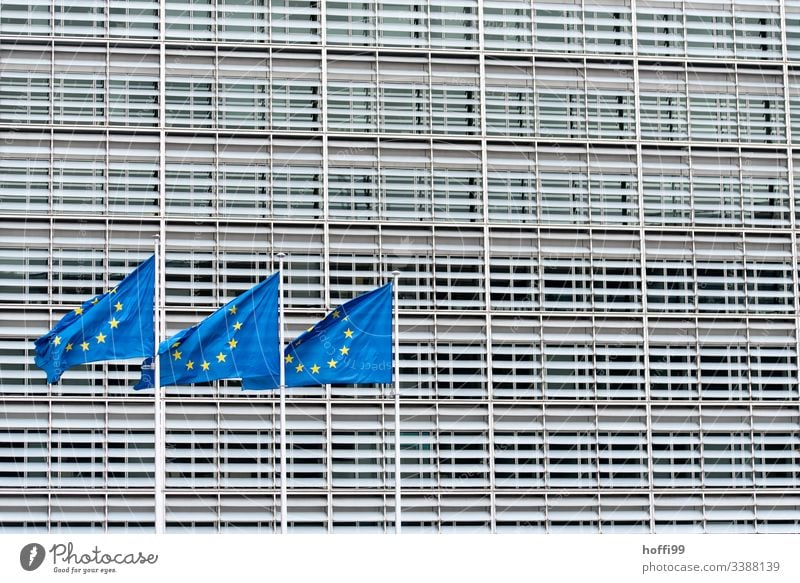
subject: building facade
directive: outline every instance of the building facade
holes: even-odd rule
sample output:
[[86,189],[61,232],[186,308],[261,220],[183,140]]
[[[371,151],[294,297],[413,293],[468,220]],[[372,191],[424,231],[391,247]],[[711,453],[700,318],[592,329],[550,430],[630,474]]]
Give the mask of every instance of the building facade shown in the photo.
[[[167,333],[187,327],[276,269],[275,252],[288,253],[285,280],[288,340],[341,302],[379,285],[399,268],[403,532],[800,532],[800,407],[798,403],[798,204],[800,113],[800,1],[523,0],[317,1],[297,0],[129,1],[2,0],[0,11],[0,530],[6,532],[154,531],[153,395],[133,391],[138,362],[104,363],[71,370],[53,387],[33,364],[33,342],[72,307],[120,278],[151,253],[153,234],[166,241]],[[280,531],[278,400],[272,392],[241,392],[237,380],[167,390],[167,527],[169,532]],[[288,391],[288,521],[291,532],[394,531],[394,404],[391,387],[327,387]]]

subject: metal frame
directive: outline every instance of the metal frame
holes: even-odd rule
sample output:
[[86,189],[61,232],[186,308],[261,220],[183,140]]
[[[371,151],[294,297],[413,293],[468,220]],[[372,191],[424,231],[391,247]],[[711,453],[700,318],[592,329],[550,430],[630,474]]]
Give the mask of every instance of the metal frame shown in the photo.
[[[652,437],[655,428],[654,416],[668,407],[693,406],[698,412],[698,435],[710,427],[700,416],[700,412],[728,405],[729,407],[748,407],[751,412],[750,436],[755,434],[755,418],[760,411],[775,408],[800,415],[796,399],[766,400],[751,392],[745,400],[705,401],[701,377],[697,380],[700,396],[697,399],[680,398],[669,402],[651,395],[651,345],[653,344],[648,327],[655,319],[677,322],[686,319],[696,328],[713,320],[720,322],[741,321],[745,325],[748,357],[755,347],[755,330],[767,320],[793,324],[795,367],[800,362],[800,301],[796,292],[793,305],[784,314],[756,313],[746,304],[744,311],[724,314],[700,311],[698,288],[704,284],[695,271],[692,277],[695,310],[682,312],[663,312],[648,297],[647,261],[651,250],[645,245],[648,233],[685,233],[687,228],[680,225],[663,226],[645,222],[643,155],[655,152],[657,148],[674,148],[688,158],[688,194],[693,216],[696,213],[695,196],[696,157],[693,154],[713,147],[735,152],[740,161],[744,158],[743,150],[786,153],[790,222],[773,226],[749,225],[716,227],[712,225],[689,226],[693,257],[701,238],[716,233],[739,236],[744,247],[747,234],[781,234],[790,236],[793,251],[783,259],[793,267],[791,271],[794,289],[798,287],[797,201],[793,192],[796,179],[794,173],[789,73],[800,68],[800,63],[788,58],[784,3],[781,3],[779,17],[785,24],[781,27],[782,59],[696,57],[689,54],[689,46],[684,34],[682,56],[641,55],[638,49],[637,0],[630,0],[631,50],[622,54],[588,53],[585,33],[578,53],[555,53],[541,49],[537,40],[536,2],[530,2],[533,51],[486,50],[483,32],[487,25],[483,17],[485,3],[479,2],[476,10],[479,43],[476,49],[455,49],[388,47],[381,44],[379,13],[375,4],[376,33],[374,42],[368,46],[341,46],[328,43],[325,2],[320,2],[320,43],[278,44],[270,37],[267,42],[232,42],[197,41],[196,46],[213,51],[237,49],[248,56],[262,56],[268,63],[264,82],[270,83],[273,77],[273,60],[282,50],[319,56],[321,131],[236,129],[230,127],[192,129],[171,127],[167,116],[166,74],[167,52],[185,48],[186,42],[167,34],[167,0],[159,0],[159,35],[153,39],[126,39],[89,38],[80,40],[60,36],[14,34],[0,31],[0,41],[12,51],[19,40],[50,53],[49,71],[51,80],[56,77],[55,53],[57,46],[105,47],[105,89],[107,99],[110,92],[112,50],[123,50],[125,47],[150,47],[159,56],[158,127],[55,124],[55,92],[51,90],[47,103],[50,105],[50,123],[27,124],[0,118],[0,133],[40,133],[50,149],[46,156],[51,168],[56,158],[55,141],[70,134],[96,135],[105,142],[105,190],[109,187],[110,140],[117,135],[150,135],[158,138],[158,191],[154,193],[154,213],[144,218],[136,215],[113,215],[107,196],[102,204],[102,216],[86,218],[104,225],[104,247],[108,253],[118,252],[124,243],[111,237],[111,224],[141,220],[142,225],[156,232],[167,250],[177,244],[167,236],[169,231],[191,232],[196,223],[211,227],[218,236],[222,232],[223,225],[266,225],[272,232],[268,247],[272,251],[297,252],[298,248],[278,248],[274,227],[302,230],[309,221],[301,217],[277,217],[271,214],[266,218],[225,215],[218,198],[213,195],[211,213],[188,216],[168,212],[169,189],[166,187],[167,138],[197,136],[213,138],[216,154],[212,166],[222,167],[218,156],[221,139],[230,135],[243,139],[264,139],[271,153],[277,138],[318,139],[323,151],[320,186],[321,213],[319,242],[322,244],[320,278],[323,285],[318,303],[310,307],[290,294],[287,296],[287,314],[292,320],[319,315],[330,303],[333,276],[342,277],[330,265],[331,227],[361,226],[373,224],[354,216],[352,220],[332,219],[329,214],[328,160],[325,154],[329,138],[352,141],[372,140],[377,154],[377,169],[385,168],[384,149],[396,141],[414,144],[431,157],[435,147],[444,148],[449,143],[473,146],[480,151],[482,215],[473,217],[475,220],[442,221],[432,211],[430,219],[419,221],[413,219],[394,220],[386,217],[386,198],[378,180],[378,238],[384,237],[389,229],[425,229],[433,243],[427,255],[432,267],[429,275],[431,293],[435,296],[438,289],[454,289],[447,282],[437,282],[435,264],[443,253],[438,247],[440,227],[458,227],[482,242],[482,255],[479,259],[485,283],[480,307],[473,309],[454,301],[403,310],[403,326],[399,328],[400,336],[412,337],[416,319],[427,319],[435,337],[431,344],[434,347],[445,323],[451,318],[476,317],[482,320],[487,339],[480,345],[485,355],[485,368],[476,372],[485,384],[485,398],[448,398],[436,393],[436,381],[453,373],[439,368],[434,359],[432,387],[434,398],[417,398],[414,394],[403,395],[402,406],[410,411],[414,404],[430,405],[437,412],[431,423],[438,436],[440,425],[439,411],[445,416],[451,406],[479,404],[486,407],[484,447],[488,450],[485,467],[479,471],[489,476],[487,487],[449,486],[450,481],[441,479],[440,456],[436,450],[434,462],[421,472],[436,471],[436,486],[433,489],[403,488],[406,507],[402,508],[395,497],[397,516],[406,510],[406,530],[413,530],[409,509],[416,498],[430,495],[437,517],[421,522],[433,522],[435,529],[441,529],[442,501],[459,495],[471,499],[462,512],[467,524],[471,510],[487,497],[491,502],[481,530],[495,532],[510,529],[510,522],[496,509],[513,498],[527,500],[539,496],[545,500],[542,510],[545,528],[559,530],[558,513],[552,511],[560,496],[593,496],[599,518],[587,520],[586,528],[613,529],[601,512],[604,500],[647,497],[650,511],[647,519],[639,522],[637,528],[655,532],[663,527],[658,516],[659,500],[692,496],[751,494],[755,508],[760,496],[782,496],[797,507],[797,486],[761,487],[754,482],[751,486],[729,488],[701,484],[697,488],[659,486],[654,476],[657,468]],[[594,449],[596,487],[561,487],[549,483],[541,491],[498,484],[496,458],[495,409],[507,404],[537,410],[541,407],[544,417],[550,408],[569,406],[593,409],[595,449],[600,431],[598,408],[602,406],[633,407],[647,419],[645,450],[648,458],[646,482],[638,487],[600,488],[599,452]],[[544,349],[546,341],[542,333],[540,370],[543,388],[542,398],[511,400],[495,395],[493,325],[498,318],[514,315],[540,329],[557,319],[592,322],[592,338],[580,341],[596,348],[601,341],[606,347],[610,342],[597,340],[598,321],[613,317],[637,327],[642,326],[642,361],[645,397],[641,400],[622,398],[608,401],[598,398],[569,400],[549,393],[548,370],[553,368]],[[589,238],[586,260],[591,271],[610,257],[599,252],[597,239],[603,232],[637,234],[641,272],[637,283],[641,293],[641,308],[634,311],[603,311],[592,301],[592,309],[555,311],[546,308],[544,258],[549,252],[537,247],[540,285],[537,293],[540,295],[539,308],[515,312],[497,309],[492,302],[489,275],[493,254],[489,243],[492,233],[526,229],[528,235],[543,241],[546,233],[582,234]],[[586,139],[590,106],[585,100],[584,138],[555,138],[543,134],[537,126],[533,138],[487,135],[486,70],[493,64],[489,56],[510,61],[520,59],[531,65],[534,108],[538,113],[540,101],[537,64],[559,60],[578,65],[584,73],[584,96],[593,95],[590,81],[586,78],[587,67],[607,60],[631,65],[634,86],[635,117],[628,120],[635,125],[635,139],[616,140]],[[683,66],[688,130],[691,131],[689,65],[698,63],[724,66],[734,76],[741,65],[758,66],[782,78],[786,140],[770,144],[740,141],[742,138],[726,142],[687,140],[665,141],[642,140],[641,98],[639,86],[640,65],[658,62]],[[335,49],[337,55],[369,54],[375,58],[375,89],[378,101],[384,78],[381,72],[382,59],[391,56],[426,56],[428,81],[427,114],[429,131],[423,134],[328,132],[328,49]],[[631,178],[637,180],[639,222],[627,226],[596,222],[590,224],[542,223],[543,187],[539,161],[541,154],[556,140],[559,147],[582,147],[586,156],[595,147],[635,149],[637,170]],[[281,506],[284,508],[295,497],[325,496],[327,516],[321,521],[323,530],[332,531],[340,527],[335,502],[339,496],[380,496],[384,501],[382,531],[391,531],[390,497],[397,493],[385,485],[392,469],[397,473],[400,456],[396,450],[393,464],[388,452],[375,454],[383,473],[383,488],[342,488],[333,486],[333,421],[336,412],[350,406],[381,404],[385,417],[376,431],[388,434],[388,412],[394,410],[394,432],[397,437],[400,411],[397,405],[399,393],[396,387],[393,395],[346,397],[335,395],[328,386],[323,394],[289,392],[281,395],[280,424],[282,434],[285,431],[285,403],[302,408],[305,405],[325,406],[324,467],[320,487],[310,485],[286,488],[285,439],[283,440]],[[535,166],[537,211],[539,213],[536,223],[517,224],[490,220],[488,169],[491,160],[490,144],[531,146]],[[473,61],[479,72],[480,112],[476,117],[481,131],[474,135],[432,134],[434,97],[431,88],[434,61],[441,62],[451,56]],[[65,487],[58,476],[52,434],[47,435],[46,486],[5,486],[0,482],[0,494],[9,497],[47,497],[47,525],[59,523],[53,510],[66,495],[103,496],[106,505],[104,529],[114,530],[109,526],[111,500],[147,496],[159,490],[139,486],[121,489],[111,487],[106,479],[102,486]],[[105,425],[109,430],[109,404],[139,404],[139,398],[92,393],[82,396],[53,387],[45,393],[16,394],[12,391],[0,397],[4,402],[18,406],[46,403],[49,427],[55,422],[54,406],[77,402],[85,405],[105,403]],[[216,498],[217,512],[213,521],[217,530],[224,530],[222,514],[223,499],[237,496],[254,498],[268,494],[277,502],[279,488],[264,489],[257,486],[227,488],[222,486],[221,473],[225,471],[217,450],[215,487],[191,488],[165,487],[168,509],[170,501],[197,494]],[[276,404],[273,395],[236,396],[216,389],[211,393],[169,394],[164,404],[172,411],[183,405],[212,403],[216,405],[216,435],[219,436],[222,412],[249,399],[260,406]],[[46,224],[48,241],[44,244],[51,258],[62,243],[57,240],[57,228],[76,217],[66,212],[54,212],[54,193],[58,190],[51,173],[48,182],[48,213],[26,212],[24,215],[0,210],[0,222],[13,223],[23,217],[31,224]],[[26,314],[40,310],[49,324],[64,310],[61,301],[50,285],[46,304],[41,306],[25,299],[1,304],[9,312],[26,310]],[[165,313],[159,336],[164,337],[166,325],[184,321],[188,315],[207,311],[203,306],[185,308],[161,305]],[[543,422],[541,456],[546,477],[556,468],[548,452],[548,431],[552,428]],[[693,367],[699,373],[704,364],[701,353],[706,342],[701,338],[691,339],[698,352]],[[15,332],[9,337],[20,345],[36,336],[31,331]],[[702,474],[707,464],[703,443],[697,446],[698,466]],[[210,70],[211,78],[218,79],[222,75],[221,63],[217,57]],[[218,237],[213,257],[222,262],[226,257]],[[382,239],[378,242],[379,256],[374,259],[384,269],[385,253]],[[274,521],[276,530],[287,531],[287,515],[281,512],[281,525]],[[60,275],[58,267],[47,267],[48,282]],[[425,169],[431,179],[431,208],[436,198],[433,195],[433,165]],[[737,119],[741,115],[738,88],[734,86]],[[220,266],[211,267],[210,277],[217,282]],[[709,515],[696,524],[709,531]],[[587,181],[596,171],[590,160],[586,173]],[[274,155],[264,162],[269,171],[275,166]],[[769,529],[769,524],[762,525],[753,519],[753,529]],[[582,14],[588,2],[576,2],[576,8]],[[686,9],[684,6],[680,25],[686,30]],[[209,95],[219,97],[219,87],[215,83]],[[757,473],[755,452],[751,459],[753,476]],[[269,29],[273,26],[270,13],[263,23]],[[427,13],[428,42],[431,30],[430,10]],[[736,52],[736,26],[730,38]],[[50,25],[55,26],[55,11],[50,9]],[[379,129],[382,110],[376,111],[376,124]],[[595,286],[588,280],[586,292],[592,294]],[[739,211],[744,211],[744,197],[738,198]],[[24,245],[37,246],[23,235]],[[536,520],[528,520],[530,528],[538,528]],[[219,185],[220,173],[214,173],[215,184]],[[793,382],[800,384],[796,369]],[[105,120],[110,121],[109,109],[106,109]],[[597,380],[597,367],[593,367],[594,379]],[[591,193],[587,205],[591,214]],[[109,440],[105,440],[105,451],[109,450]],[[744,275],[745,287],[751,276]],[[751,388],[753,371],[748,372]],[[218,18],[211,6],[212,19]],[[749,445],[754,450],[755,436]],[[103,277],[108,278],[108,265]],[[741,268],[746,271],[744,258]]]

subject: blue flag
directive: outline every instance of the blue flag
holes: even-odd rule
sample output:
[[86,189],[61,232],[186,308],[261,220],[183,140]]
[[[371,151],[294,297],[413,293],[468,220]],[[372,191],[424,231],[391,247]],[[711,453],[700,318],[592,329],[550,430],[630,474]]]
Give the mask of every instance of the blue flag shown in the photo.
[[[280,362],[278,316],[279,312],[278,293],[280,275],[276,273],[229,302],[197,324],[181,331],[159,345],[160,370],[160,382],[162,386],[199,383],[228,378],[240,378],[244,376],[261,376],[278,378]],[[135,389],[153,388],[152,358],[145,360],[142,367],[142,377]]]
[[46,372],[49,384],[57,382],[65,370],[79,364],[108,360],[115,360],[145,356],[154,353],[154,335],[153,318],[155,278],[155,257],[151,256],[116,286],[105,293],[94,297],[66,314],[51,331],[35,341],[35,364]]
[[[392,306],[393,300],[392,283],[363,294],[333,310],[327,316],[288,345],[284,352],[284,360],[286,385],[290,387],[311,386],[326,384],[356,384],[391,383],[393,379],[393,367]],[[247,377],[243,379],[243,389],[274,389],[280,385],[277,376],[255,378]]]

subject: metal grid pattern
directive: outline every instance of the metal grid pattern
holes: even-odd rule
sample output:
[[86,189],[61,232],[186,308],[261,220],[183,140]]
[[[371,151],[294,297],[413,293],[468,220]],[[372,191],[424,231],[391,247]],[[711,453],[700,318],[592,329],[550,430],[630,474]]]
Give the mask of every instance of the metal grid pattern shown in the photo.
[[[287,338],[295,336],[331,306],[377,286],[392,269],[400,269],[403,527],[405,531],[797,532],[800,528],[800,444],[796,165],[800,104],[800,4],[793,2],[534,1],[320,2],[293,0],[177,2],[74,2],[34,0],[0,4],[0,401],[0,530],[56,531],[153,530],[153,430],[151,397],[131,391],[136,363],[97,364],[69,372],[60,385],[48,387],[32,363],[32,342],[73,305],[117,280],[150,253],[152,235],[160,234],[167,247],[167,333],[191,324],[275,269],[274,252],[287,252]],[[167,493],[168,531],[274,531],[280,528],[277,395],[242,393],[234,380],[167,390]],[[386,387],[331,387],[288,391],[288,522],[292,531],[392,531],[394,516],[394,403]]]

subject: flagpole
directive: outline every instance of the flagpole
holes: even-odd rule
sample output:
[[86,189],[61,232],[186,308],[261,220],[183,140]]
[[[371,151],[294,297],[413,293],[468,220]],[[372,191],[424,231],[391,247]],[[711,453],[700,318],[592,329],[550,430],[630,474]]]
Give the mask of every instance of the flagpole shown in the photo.
[[393,305],[394,327],[393,335],[394,347],[393,363],[394,391],[394,402],[395,462],[395,534],[401,534],[401,467],[400,444],[400,392],[399,369],[399,317],[398,294],[398,279],[401,271],[396,270],[391,273],[394,279],[393,284]]
[[280,492],[281,502],[280,516],[281,520],[281,533],[286,535],[288,531],[287,512],[287,479],[286,446],[286,406],[285,395],[286,391],[285,372],[283,353],[284,347],[283,289],[283,263],[286,253],[278,253],[279,265],[279,332],[280,374],[279,378],[280,404],[280,456],[281,488]]
[[161,329],[161,319],[162,289],[161,280],[163,273],[161,243],[159,235],[155,235],[154,240],[155,255],[154,328],[154,354],[153,358],[154,388],[154,490],[155,525],[156,534],[164,534],[166,529],[165,480],[166,473],[165,418],[163,390],[160,384],[160,375],[159,348]]

